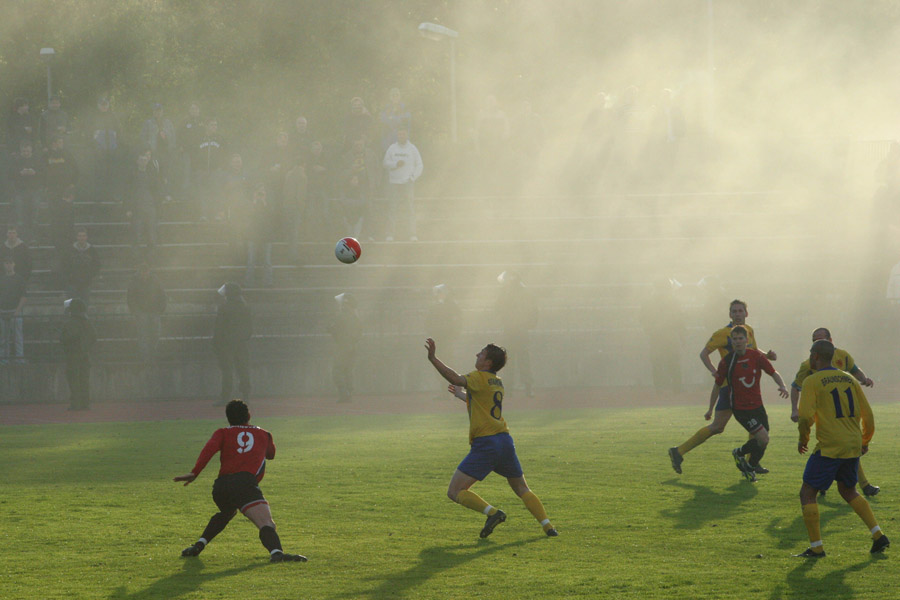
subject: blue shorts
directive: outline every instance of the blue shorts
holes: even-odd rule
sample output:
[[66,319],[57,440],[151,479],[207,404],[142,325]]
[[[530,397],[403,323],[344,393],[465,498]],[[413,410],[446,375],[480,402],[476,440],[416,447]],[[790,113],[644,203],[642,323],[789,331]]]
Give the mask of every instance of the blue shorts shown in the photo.
[[852,489],[857,485],[858,477],[859,457],[851,458],[831,458],[822,456],[817,450],[808,460],[803,475],[803,482],[817,490],[827,490],[833,481],[837,481]]
[[496,435],[478,437],[473,440],[469,453],[458,466],[458,470],[480,481],[493,471],[506,478],[515,478],[523,476],[523,472],[516,454],[515,446],[512,438],[509,433],[501,433]]
[[715,407],[715,411],[732,410],[731,392],[731,388],[728,384],[719,389],[719,393],[718,400]]

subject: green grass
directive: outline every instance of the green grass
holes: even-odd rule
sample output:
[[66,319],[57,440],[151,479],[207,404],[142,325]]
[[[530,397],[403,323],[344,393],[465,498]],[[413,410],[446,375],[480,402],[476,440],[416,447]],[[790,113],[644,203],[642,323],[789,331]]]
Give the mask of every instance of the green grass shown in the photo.
[[[764,463],[773,471],[754,486],[741,480],[729,452],[745,438],[737,423],[687,456],[681,477],[672,473],[665,449],[684,440],[702,424],[700,407],[515,412],[511,406],[507,413],[529,484],[543,501],[561,536],[548,539],[502,478],[492,474],[474,490],[510,515],[487,541],[477,538],[484,517],[450,502],[445,495],[447,482],[467,449],[465,414],[352,416],[272,419],[256,423],[274,433],[279,452],[262,484],[286,550],[308,555],[310,563],[270,565],[252,524],[238,516],[198,559],[180,559],[180,550],[196,539],[215,509],[209,494],[218,459],[188,488],[172,482],[171,477],[189,470],[205,440],[220,423],[208,421],[5,427],[0,438],[4,469],[0,506],[0,596],[5,599],[180,599],[581,598],[892,598],[900,545],[878,558],[870,558],[868,532],[833,488],[820,506],[827,558],[814,563],[790,557],[808,546],[797,497],[805,459],[796,454],[796,434],[783,406],[771,411],[773,441]],[[896,465],[900,404],[875,406],[879,426],[870,455],[863,460],[871,479],[885,490],[871,504],[885,531],[900,540],[896,518],[900,486]]]

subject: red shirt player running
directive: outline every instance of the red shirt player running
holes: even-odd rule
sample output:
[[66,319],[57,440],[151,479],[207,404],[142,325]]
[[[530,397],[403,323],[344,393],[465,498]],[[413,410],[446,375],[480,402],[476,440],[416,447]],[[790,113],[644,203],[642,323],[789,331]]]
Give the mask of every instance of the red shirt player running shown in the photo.
[[267,431],[249,424],[250,414],[248,407],[243,401],[233,400],[226,405],[226,414],[230,427],[217,429],[204,447],[191,472],[174,478],[175,482],[184,481],[185,486],[193,482],[214,455],[219,451],[221,464],[218,476],[213,485],[213,499],[220,511],[213,515],[198,541],[181,552],[183,557],[197,557],[210,541],[223,530],[239,510],[258,527],[260,540],[269,552],[271,562],[307,562],[306,556],[284,553],[268,504],[257,484],[264,477],[266,459],[274,459],[275,447],[271,434]]

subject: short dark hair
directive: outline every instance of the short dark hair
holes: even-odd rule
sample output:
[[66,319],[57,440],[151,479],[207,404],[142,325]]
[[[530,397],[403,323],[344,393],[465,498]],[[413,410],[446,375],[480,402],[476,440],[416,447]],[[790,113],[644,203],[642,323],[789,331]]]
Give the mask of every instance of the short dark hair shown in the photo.
[[832,336],[830,332],[827,328],[821,327],[816,329],[812,332],[812,337],[815,338],[816,334],[821,332],[824,333],[827,339],[830,340]]
[[490,342],[485,348],[485,357],[491,361],[491,368],[494,373],[498,372],[505,366],[507,359],[507,353],[505,349]]
[[226,416],[230,425],[244,425],[248,423],[250,419],[250,413],[247,404],[241,400],[231,400],[226,406]]
[[732,300],[729,306],[729,310],[736,304],[741,304],[744,308],[746,312],[748,308],[748,307],[746,302],[739,299],[736,299]]
[[829,362],[833,359],[835,348],[833,343],[827,340],[818,340],[813,343],[810,350],[811,354],[817,354],[820,358],[825,359]]
[[731,329],[730,335],[740,334],[746,336],[744,337],[748,337],[748,332],[746,328],[742,326],[738,325]]

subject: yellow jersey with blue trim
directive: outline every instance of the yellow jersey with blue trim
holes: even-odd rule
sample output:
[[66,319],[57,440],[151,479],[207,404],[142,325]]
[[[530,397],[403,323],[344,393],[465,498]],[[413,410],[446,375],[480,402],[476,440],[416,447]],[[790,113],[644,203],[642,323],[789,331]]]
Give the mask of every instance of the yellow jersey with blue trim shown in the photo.
[[[852,374],[856,371],[859,370],[854,360],[850,354],[843,349],[835,348],[831,366],[835,368]],[[811,367],[808,359],[802,362],[796,375],[792,387],[798,390],[802,390],[802,385],[805,379],[815,371]]]
[[866,397],[858,381],[847,372],[830,367],[814,372],[804,380],[800,394],[798,427],[800,444],[808,445],[812,426],[815,425],[817,444],[814,451],[819,451],[822,456],[830,458],[854,458],[862,455],[861,447],[868,445],[874,433],[874,417]]
[[[736,326],[730,322],[728,325],[714,332],[708,341],[705,347],[710,352],[718,350],[720,354],[720,359],[724,358],[727,354],[733,350],[730,336],[731,330]],[[745,324],[742,326],[748,331],[748,348],[758,349],[756,342],[754,331],[749,325]]]
[[502,405],[504,394],[503,382],[496,373],[484,371],[473,371],[465,376],[466,382],[467,397],[466,402],[470,421],[469,436],[470,445],[475,438],[510,432],[502,414]]

